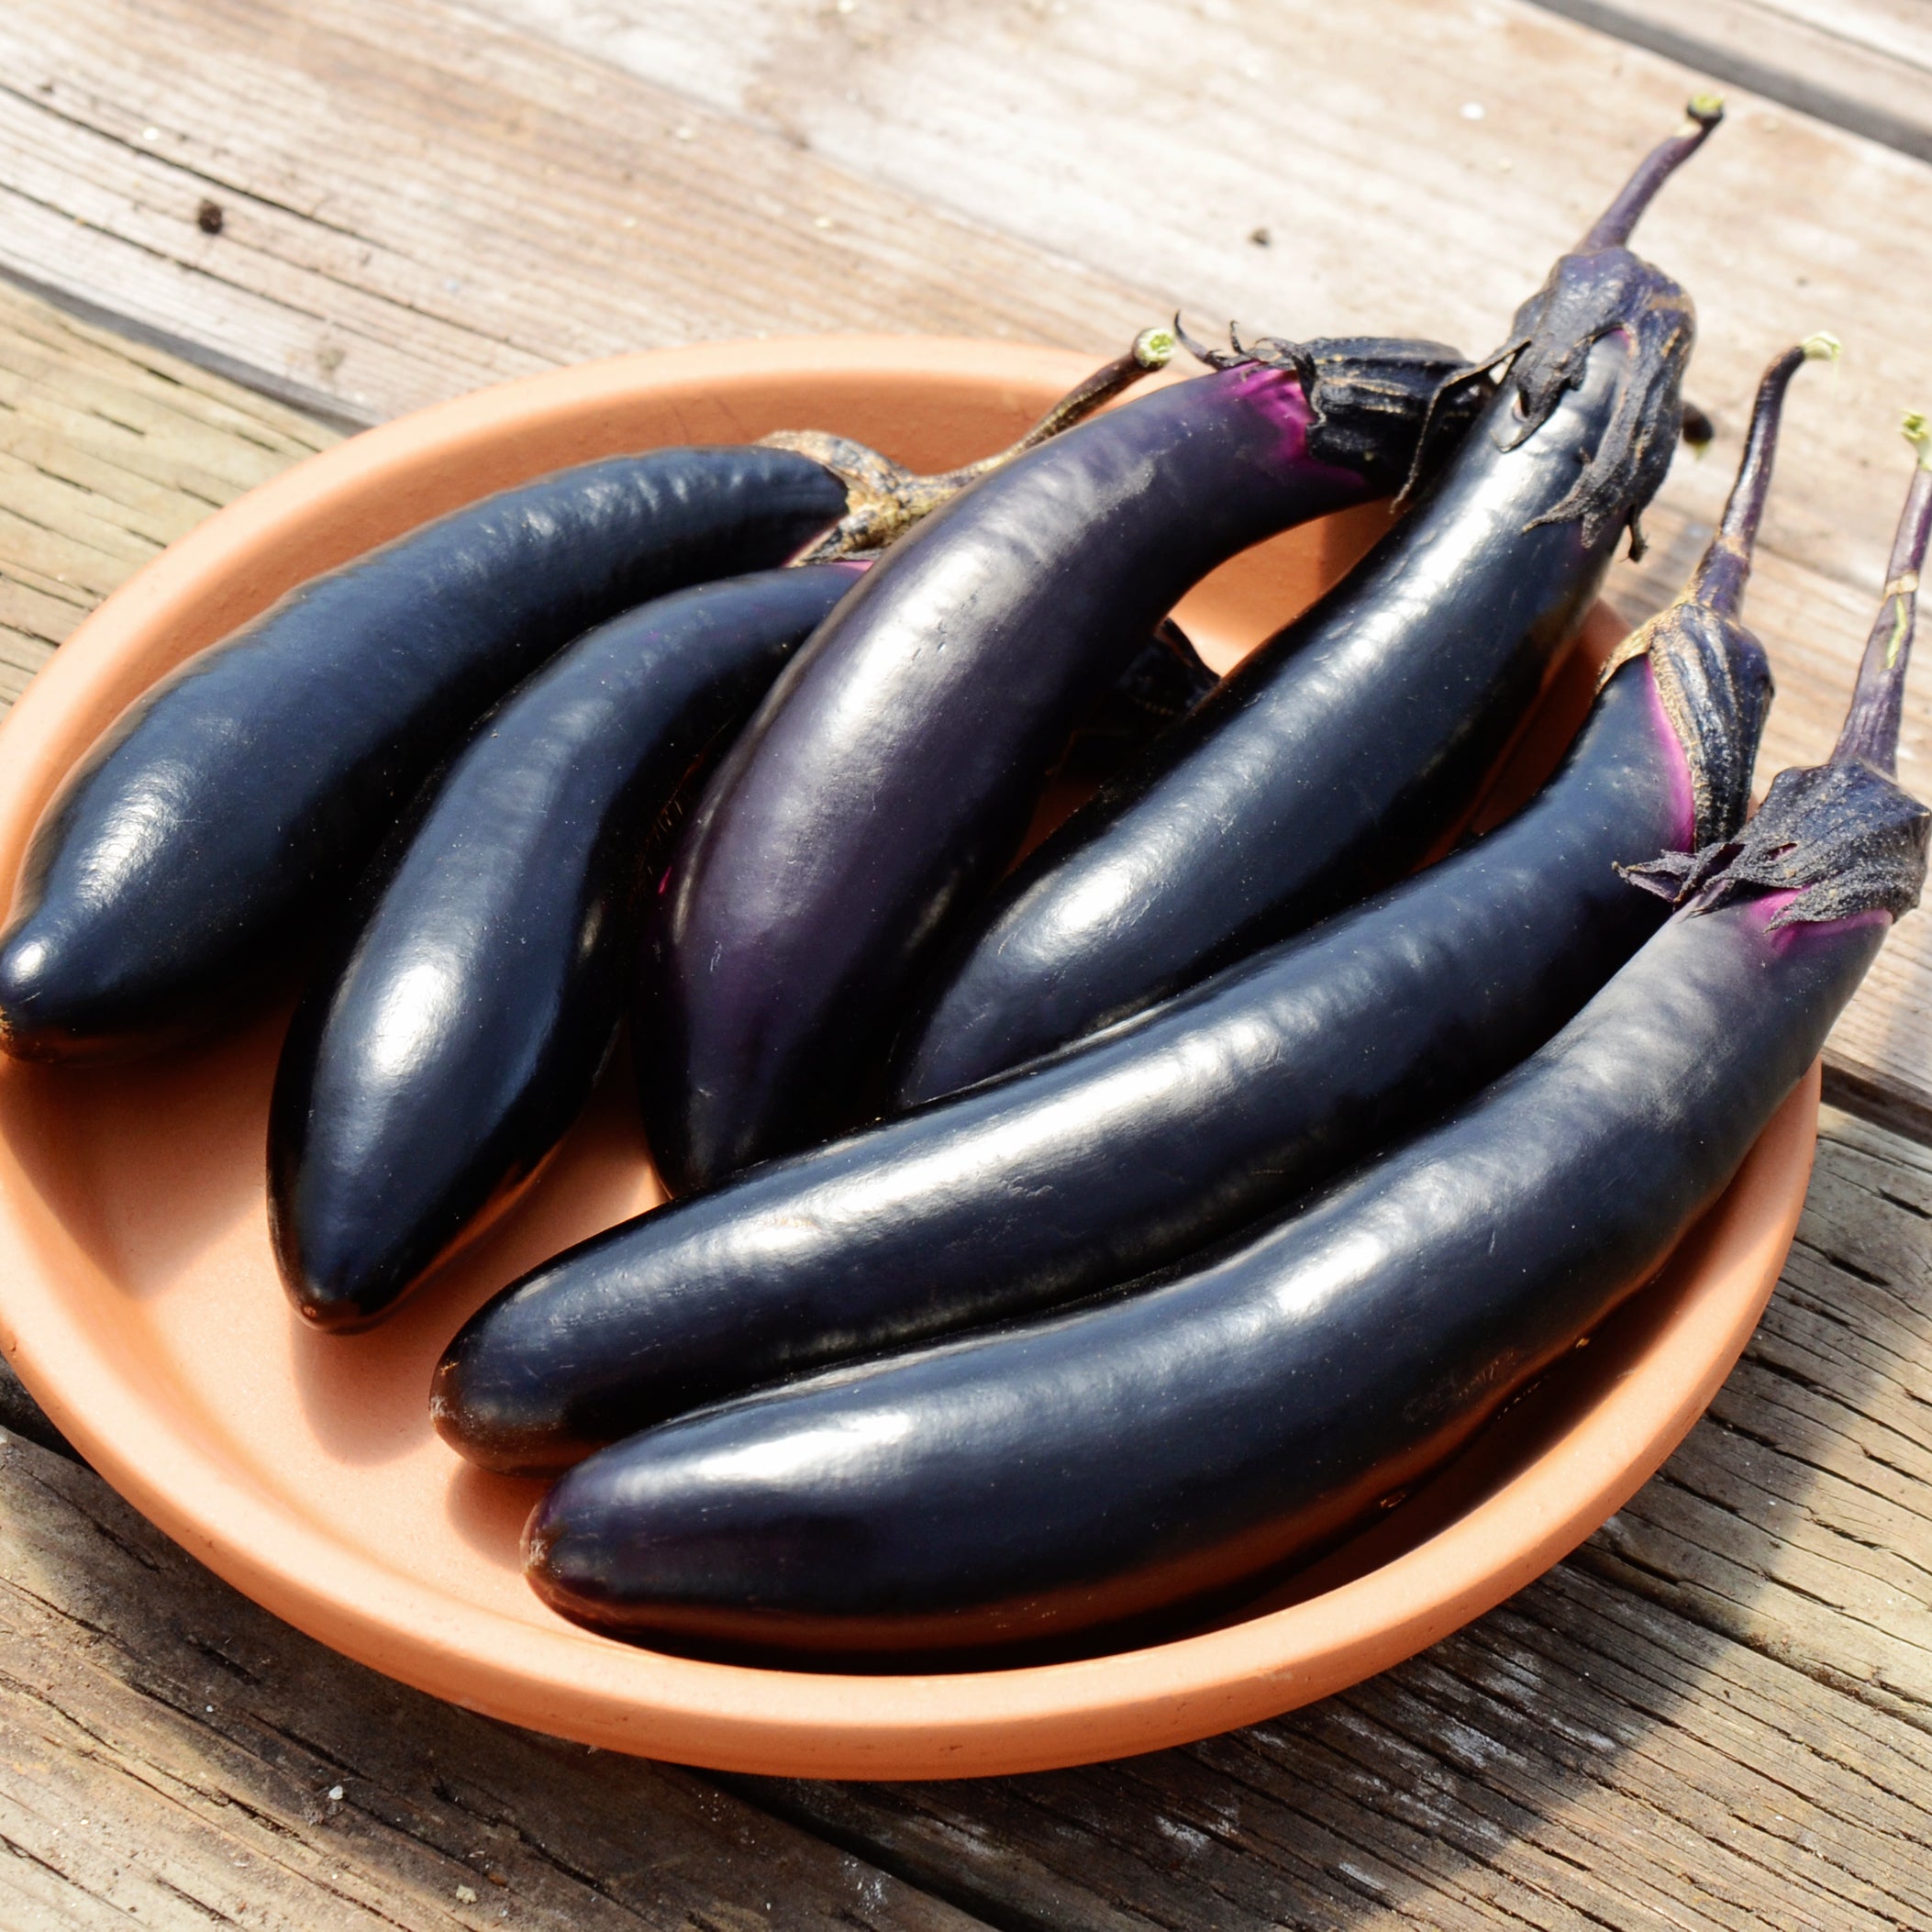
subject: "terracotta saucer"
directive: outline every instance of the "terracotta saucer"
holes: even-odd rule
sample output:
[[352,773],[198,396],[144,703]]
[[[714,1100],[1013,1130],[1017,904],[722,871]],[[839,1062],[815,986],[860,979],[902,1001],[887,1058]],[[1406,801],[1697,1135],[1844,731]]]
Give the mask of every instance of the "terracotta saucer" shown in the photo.
[[[210,1045],[117,1071],[0,1066],[0,1342],[30,1390],[104,1476],[165,1530],[251,1597],[340,1651],[427,1691],[523,1725],[622,1750],[747,1771],[852,1779],[1008,1772],[1147,1751],[1262,1718],[1338,1690],[1412,1654],[1500,1601],[1572,1548],[1650,1475],[1698,1416],[1744,1345],[1777,1279],[1803,1202],[1815,1134],[1816,1073],[1789,1099],[1727,1192],[1653,1284],[1431,1486],[1270,1604],[1185,1639],[1080,1662],[972,1674],[848,1677],[729,1667],[658,1655],[589,1635],[551,1616],[520,1581],[516,1537],[537,1488],[468,1471],[430,1431],[424,1402],[430,1364],[461,1319],[494,1288],[555,1249],[659,1198],[624,1091],[609,1083],[528,1201],[383,1328],[345,1339],[299,1327],[276,1282],[267,1241],[262,1174],[266,1102],[283,1018],[272,1012]],[[27,836],[59,778],[137,692],[305,577],[464,501],[556,467],[658,443],[749,439],[782,426],[834,428],[934,470],[1000,446],[1092,365],[1065,352],[961,341],[849,339],[739,344],[639,356],[521,381],[423,412],[319,455],[213,517],[111,598],[61,650],[0,732],[0,880],[15,878]],[[1372,510],[1261,547],[1205,584],[1179,615],[1209,656],[1225,666],[1335,577],[1381,526]],[[1601,606],[1501,782],[1517,791],[1549,765],[1587,705],[1592,669],[1620,628]]]

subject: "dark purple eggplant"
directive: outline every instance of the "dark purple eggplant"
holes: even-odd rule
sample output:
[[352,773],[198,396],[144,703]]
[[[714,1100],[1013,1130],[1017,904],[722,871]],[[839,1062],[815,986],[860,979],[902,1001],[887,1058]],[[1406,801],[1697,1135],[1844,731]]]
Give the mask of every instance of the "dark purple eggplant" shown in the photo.
[[1655,149],[1604,216],[1516,316],[1500,391],[1422,500],[1343,582],[1235,670],[1208,702],[1066,822],[1002,883],[924,994],[899,1055],[892,1101],[900,1108],[983,1078],[1158,1002],[1262,945],[1288,936],[1407,872],[1460,815],[1587,611],[1624,530],[1639,549],[1638,516],[1665,473],[1683,415],[1680,383],[1694,335],[1693,306],[1682,289],[1624,246],[1660,183],[1703,141],[1722,110],[1698,101],[1690,130]]
[[[355,895],[361,911],[312,976],[283,1049],[269,1127],[271,1238],[292,1300],[316,1326],[346,1332],[372,1323],[508,1206],[536,1174],[585,1101],[616,1033],[634,956],[641,868],[662,854],[671,815],[761,698],[783,663],[849,588],[863,565],[852,561],[779,570],[672,594],[585,634],[512,693],[419,801]],[[1215,681],[1181,632],[1164,624],[1077,730],[1066,766],[1105,771],[1187,709]]]
[[1228,556],[1288,526],[1395,489],[1410,469],[1449,445],[1488,385],[1439,345],[1362,340],[1262,348],[1253,361],[1144,397],[1069,432],[957,496],[899,545],[792,665],[711,783],[683,838],[648,946],[639,1008],[652,1050],[639,1071],[648,1134],[659,1168],[676,1193],[850,1124],[881,1065],[905,984],[953,914],[985,889],[1015,852],[1071,719],[1189,587]]
[[[783,562],[817,539],[816,554],[876,547],[1002,458],[938,478],[918,478],[844,439],[808,434],[775,439],[799,447],[671,449],[586,464],[485,498],[302,586],[229,638],[200,653],[131,705],[61,789],[35,833],[0,953],[0,1048],[26,1059],[126,1058],[194,1033],[235,1010],[239,995],[331,922],[333,907],[376,850],[399,810],[494,702],[569,640],[626,609],[691,584]],[[1171,354],[1171,334],[1156,329],[1080,386],[1006,456],[1078,419]]]
[[477,1313],[444,1355],[431,1406],[444,1438],[475,1462],[522,1474],[557,1470],[642,1427],[798,1371],[1079,1297],[1173,1261],[1238,1230],[1505,1072],[1563,1025],[1664,919],[1662,904],[1625,885],[1615,868],[1727,837],[1742,819],[1771,680],[1761,648],[1736,621],[1767,491],[1785,384],[1822,339],[1780,357],[1764,374],[1738,482],[1719,529],[1681,599],[1627,639],[1569,760],[1519,817],[1379,898],[1223,973],[1138,1021],[1023,1071],[832,1145],[767,1165],[598,1237],[535,1270]]
[[760,573],[664,597],[581,637],[492,713],[442,778],[397,855],[340,969],[312,979],[283,1049],[270,1120],[270,1226],[284,1282],[301,1314],[320,1327],[354,1328],[379,1317],[529,1181],[582,1107],[617,1030],[632,966],[646,836],[694,767],[749,715],[786,661],[857,579],[858,565],[825,564]]
[[1814,1060],[1895,918],[1918,901],[1931,815],[1892,778],[1902,681],[1932,507],[1932,472],[1919,470],[1848,725],[1826,766],[1785,772],[1739,835],[1640,869],[1680,909],[1565,1029],[1474,1102],[1291,1218],[1221,1254],[1100,1306],[812,1378],[647,1431],[573,1468],[535,1511],[525,1537],[529,1580],[565,1616],[650,1642],[807,1663],[841,1660],[995,1661],[1027,1644],[1128,1642],[1233,1604],[1362,1523],[1438,1467],[1508,1400],[1646,1282],[1735,1172],[1756,1137]]

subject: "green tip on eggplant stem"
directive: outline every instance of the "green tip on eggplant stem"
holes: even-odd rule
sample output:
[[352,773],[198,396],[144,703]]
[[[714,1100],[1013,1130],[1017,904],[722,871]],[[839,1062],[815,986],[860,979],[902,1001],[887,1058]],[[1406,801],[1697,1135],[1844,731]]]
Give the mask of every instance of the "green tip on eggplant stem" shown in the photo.
[[1915,450],[1915,464],[1890,556],[1881,605],[1860,664],[1849,712],[1831,760],[1836,764],[1860,759],[1885,775],[1893,772],[1902,712],[1904,678],[1915,625],[1920,575],[1932,538],[1932,460],[1928,460],[1928,423],[1923,412],[1907,412],[1901,428]]
[[1787,386],[1798,369],[1810,360],[1836,361],[1838,345],[1834,338],[1818,333],[1773,358],[1760,376],[1738,469],[1717,527],[1686,589],[1685,598],[1733,617],[1738,613],[1751,566],[1754,547],[1766,504]]
[[1687,104],[1688,128],[1662,140],[1645,156],[1602,215],[1580,241],[1576,252],[1586,253],[1627,246],[1636,225],[1663,184],[1685,160],[1698,150],[1724,116],[1723,101],[1715,94],[1699,94]]
[[1155,326],[1142,330],[1134,339],[1130,350],[1135,360],[1144,370],[1158,370],[1166,366],[1171,361],[1180,346],[1178,338],[1172,328],[1163,326]]
[[1932,469],[1932,427],[1925,412],[1908,411],[1904,414],[1901,426],[1902,433],[1914,447],[1920,469]]

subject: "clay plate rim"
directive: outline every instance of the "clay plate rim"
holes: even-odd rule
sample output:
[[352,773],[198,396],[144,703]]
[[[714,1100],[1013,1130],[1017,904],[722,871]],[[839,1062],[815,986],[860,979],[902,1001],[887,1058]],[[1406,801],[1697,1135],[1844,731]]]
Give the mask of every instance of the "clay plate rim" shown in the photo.
[[[258,1603],[350,1657],[432,1693],[509,1721],[606,1748],[733,1771],[837,1778],[900,1779],[1016,1772],[1154,1750],[1262,1719],[1345,1688],[1438,1640],[1543,1572],[1624,1503],[1675,1448],[1730,1370],[1774,1288],[1801,1212],[1814,1149],[1819,1082],[1815,1067],[1768,1127],[1743,1168],[1655,1288],[1668,1308],[1630,1368],[1531,1463],[1434,1536],[1367,1574],[1305,1602],[1163,1645],[1075,1662],[966,1674],[848,1677],[752,1669],[666,1657],[567,1628],[538,1628],[417,1583],[295,1517],[212,1453],[102,1347],[67,1284],[101,1272],[33,1188],[12,1146],[0,1146],[0,1346],[50,1416],[112,1485],[174,1539]],[[849,386],[889,373],[994,385],[1027,399],[1060,394],[1092,364],[1065,351],[956,340],[859,337],[723,345],[650,353],[527,378],[419,412],[316,456],[215,515],[101,605],[41,673],[0,731],[0,862],[9,873],[69,746],[89,740],[118,706],[101,694],[125,653],[161,634],[219,635],[267,597],[212,610],[204,585],[245,557],[272,575],[294,554],[349,556],[371,539],[357,513],[371,491],[427,490],[457,470],[467,484],[422,514],[497,486],[491,456],[513,434],[540,432],[560,463],[604,453],[593,428],[573,455],[570,429],[625,398],[727,395],[734,384],[808,374]]]

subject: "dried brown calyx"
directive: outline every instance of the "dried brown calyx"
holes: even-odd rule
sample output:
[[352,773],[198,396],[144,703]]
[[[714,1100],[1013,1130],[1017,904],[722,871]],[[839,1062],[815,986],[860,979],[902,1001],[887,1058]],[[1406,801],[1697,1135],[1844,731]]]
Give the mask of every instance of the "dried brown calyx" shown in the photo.
[[761,439],[762,445],[799,453],[819,463],[847,486],[847,515],[795,562],[822,562],[879,551],[974,481],[1000,468],[1093,414],[1146,375],[1167,365],[1180,344],[1172,330],[1157,327],[1142,330],[1126,353],[1105,365],[1063,397],[1018,440],[994,454],[957,469],[935,474],[918,474],[856,440],[818,430],[779,431]]

